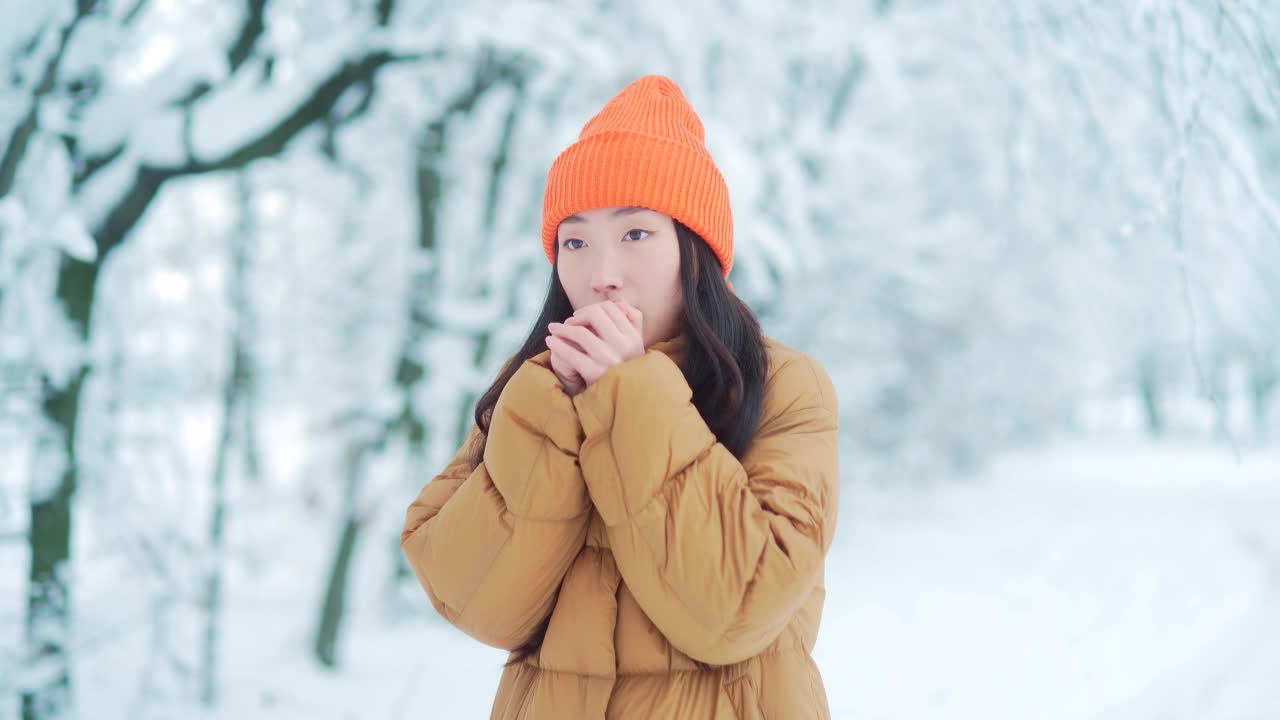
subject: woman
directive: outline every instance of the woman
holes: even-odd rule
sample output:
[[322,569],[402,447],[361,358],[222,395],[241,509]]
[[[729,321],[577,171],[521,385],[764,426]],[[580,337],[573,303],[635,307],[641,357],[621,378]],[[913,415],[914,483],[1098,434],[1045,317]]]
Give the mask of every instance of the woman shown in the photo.
[[408,508],[401,546],[438,613],[485,644],[511,650],[490,717],[498,720],[604,718],[829,718],[823,681],[811,657],[824,599],[823,562],[835,529],[838,492],[837,401],[829,376],[813,358],[762,336],[757,321],[726,281],[734,258],[728,189],[704,145],[703,126],[674,81],[649,75],[627,86],[596,115],[551,167],[545,192],[542,240],[553,270],[546,306],[528,339],[477,404],[474,427],[460,452]]

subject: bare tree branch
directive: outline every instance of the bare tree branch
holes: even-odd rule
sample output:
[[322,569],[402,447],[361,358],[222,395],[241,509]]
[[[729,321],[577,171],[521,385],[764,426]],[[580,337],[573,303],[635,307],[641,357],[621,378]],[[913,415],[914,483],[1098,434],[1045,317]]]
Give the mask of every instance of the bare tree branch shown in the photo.
[[11,135],[0,163],[0,197],[4,197],[12,190],[19,166],[37,126],[38,112],[41,99],[52,91],[55,85],[59,69],[70,39],[80,21],[92,11],[97,0],[77,0],[77,15],[63,28],[59,41],[59,47],[47,64],[43,74],[33,93],[32,99],[26,115],[18,122]]
[[395,0],[378,0],[375,11],[376,15],[377,24],[382,27],[388,27],[395,8]]
[[264,19],[267,0],[246,0],[246,17],[240,32],[228,53],[230,68],[232,72],[239,68],[251,55],[258,39],[265,30],[265,23]]
[[241,167],[257,159],[278,154],[306,127],[330,114],[339,99],[349,87],[369,82],[371,88],[376,88],[371,79],[382,66],[395,62],[416,59],[421,56],[396,55],[384,50],[377,50],[354,62],[344,63],[329,77],[317,86],[311,96],[275,126],[224,157],[210,162],[190,160],[185,165],[170,167],[142,166],[138,168],[134,184],[108,213],[94,233],[98,243],[99,258],[103,258],[120,243],[145,212],[163,184],[169,179]]
[[[230,72],[235,74],[252,55],[255,45],[265,30],[265,12],[268,0],[246,0],[246,15],[239,33],[227,52]],[[128,143],[122,142],[102,155],[88,158],[77,170],[74,184],[79,187],[121,155]],[[190,110],[198,99],[203,97],[213,89],[213,85],[202,81],[174,101],[188,109],[185,120],[189,128],[192,117]],[[130,21],[141,9],[144,3],[140,2],[128,12]],[[189,138],[189,131],[183,135]]]

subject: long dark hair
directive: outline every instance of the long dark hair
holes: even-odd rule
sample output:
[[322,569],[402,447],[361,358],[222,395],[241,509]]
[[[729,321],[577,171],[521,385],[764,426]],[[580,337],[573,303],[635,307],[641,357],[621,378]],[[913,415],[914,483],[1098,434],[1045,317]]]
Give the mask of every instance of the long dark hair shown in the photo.
[[[716,437],[735,457],[742,458],[755,436],[761,412],[768,358],[761,329],[753,312],[727,286],[720,261],[703,239],[679,221],[675,221],[680,257],[680,282],[684,299],[682,321],[685,340],[681,369],[692,390],[692,402]],[[575,311],[553,267],[545,303],[529,335],[476,404],[474,419],[481,432],[474,446],[471,459],[473,469],[482,461],[490,421],[498,399],[509,381],[524,362],[544,351],[547,324],[566,320]],[[539,651],[549,622],[545,620],[529,641],[514,651],[507,665],[521,662]]]

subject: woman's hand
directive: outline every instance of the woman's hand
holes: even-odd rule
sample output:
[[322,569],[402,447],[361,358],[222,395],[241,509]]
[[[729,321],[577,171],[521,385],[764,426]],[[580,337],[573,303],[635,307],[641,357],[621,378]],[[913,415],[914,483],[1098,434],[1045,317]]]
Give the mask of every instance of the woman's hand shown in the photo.
[[551,367],[566,394],[573,396],[585,389],[586,383],[576,369],[563,357],[562,353],[558,352],[553,348],[550,355]]
[[546,341],[552,352],[553,369],[558,363],[566,369],[565,377],[572,377],[571,373],[577,373],[586,387],[592,384],[609,368],[644,354],[642,326],[643,319],[640,310],[622,301],[605,301],[580,308],[564,323],[552,323],[548,326],[551,334]]

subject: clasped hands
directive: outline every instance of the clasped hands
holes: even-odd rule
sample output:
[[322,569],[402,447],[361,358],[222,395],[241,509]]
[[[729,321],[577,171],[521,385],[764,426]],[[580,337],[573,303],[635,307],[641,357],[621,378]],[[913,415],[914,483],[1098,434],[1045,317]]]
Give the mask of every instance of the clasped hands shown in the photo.
[[567,394],[576,395],[598,380],[608,368],[645,354],[642,330],[642,315],[638,309],[623,301],[607,300],[580,308],[563,323],[553,322],[547,327],[551,334],[546,338],[553,370]]

